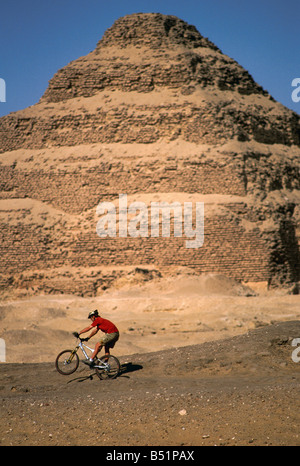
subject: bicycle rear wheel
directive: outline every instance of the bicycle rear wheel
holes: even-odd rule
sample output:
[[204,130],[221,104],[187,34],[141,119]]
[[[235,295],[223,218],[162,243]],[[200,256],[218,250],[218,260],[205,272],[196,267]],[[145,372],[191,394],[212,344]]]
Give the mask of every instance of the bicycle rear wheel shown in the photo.
[[75,372],[77,369],[79,365],[79,358],[77,354],[77,353],[72,350],[65,350],[58,354],[58,355],[55,362],[55,366],[58,372],[63,375],[69,375]]
[[98,368],[96,366],[95,369],[97,376],[101,379],[113,379],[117,377],[120,371],[120,363],[118,359],[114,356],[112,355],[108,355],[110,356],[103,356],[99,359],[98,360],[101,365],[106,366],[102,368]]

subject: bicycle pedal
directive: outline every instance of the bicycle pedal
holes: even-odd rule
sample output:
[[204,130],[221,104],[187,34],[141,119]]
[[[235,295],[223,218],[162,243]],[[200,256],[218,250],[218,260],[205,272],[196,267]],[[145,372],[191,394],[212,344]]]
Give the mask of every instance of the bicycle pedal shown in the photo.
[[94,367],[95,365],[94,361],[84,360],[83,363],[91,367]]

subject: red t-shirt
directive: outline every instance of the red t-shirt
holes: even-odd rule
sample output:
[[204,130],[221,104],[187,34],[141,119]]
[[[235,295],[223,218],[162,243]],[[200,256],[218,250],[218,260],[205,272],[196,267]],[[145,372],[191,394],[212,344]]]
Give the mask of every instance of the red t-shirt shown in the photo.
[[118,330],[116,326],[110,321],[106,319],[99,317],[98,317],[93,321],[92,326],[92,327],[96,327],[105,333],[111,334],[109,333],[114,333],[118,332]]

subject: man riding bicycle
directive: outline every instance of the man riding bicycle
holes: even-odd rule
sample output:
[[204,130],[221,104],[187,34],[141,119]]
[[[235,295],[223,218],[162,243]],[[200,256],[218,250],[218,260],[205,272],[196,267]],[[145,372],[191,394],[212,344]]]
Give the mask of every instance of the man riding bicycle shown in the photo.
[[99,342],[96,343],[94,351],[89,360],[83,362],[92,367],[95,364],[94,359],[102,348],[104,345],[105,349],[105,355],[109,356],[110,352],[110,348],[114,347],[119,338],[119,332],[117,327],[110,321],[99,316],[98,310],[95,310],[89,313],[88,318],[92,320],[92,324],[88,327],[85,328],[78,333],[74,332],[77,337],[82,334],[94,329],[87,339],[87,340],[94,336],[100,329],[106,335],[102,337]]

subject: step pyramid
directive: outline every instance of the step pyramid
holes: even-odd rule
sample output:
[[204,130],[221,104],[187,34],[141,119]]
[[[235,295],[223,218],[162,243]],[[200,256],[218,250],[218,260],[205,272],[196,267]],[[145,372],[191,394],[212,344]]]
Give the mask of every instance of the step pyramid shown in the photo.
[[[92,52],[71,62],[55,74],[38,104],[0,118],[0,146],[1,276],[0,285],[4,294],[13,289],[19,293],[72,293],[92,296],[97,295],[123,275],[150,277],[186,269],[198,273],[218,273],[246,282],[266,282],[271,286],[293,287],[299,280],[299,192],[300,130],[299,115],[277,102],[256,82],[246,70],[190,25],[175,16],[149,13],[129,15],[119,19],[105,33]],[[150,223],[147,235],[118,236],[120,194],[125,194],[128,207],[139,201],[149,209],[153,202],[196,206],[204,202],[204,241],[201,247],[186,248],[186,236],[175,237],[171,213],[169,237],[151,236]],[[116,236],[99,237],[96,230],[100,217],[96,207],[103,202],[114,204],[116,214]]]

